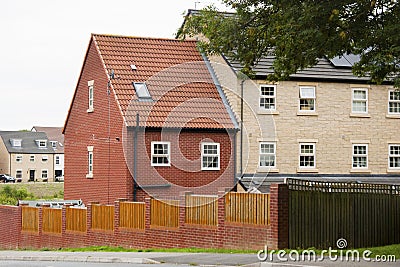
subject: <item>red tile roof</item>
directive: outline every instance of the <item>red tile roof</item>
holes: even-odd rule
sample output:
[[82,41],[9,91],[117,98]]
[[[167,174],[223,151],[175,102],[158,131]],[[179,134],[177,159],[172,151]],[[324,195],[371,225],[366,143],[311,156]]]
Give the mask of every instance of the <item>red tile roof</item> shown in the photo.
[[[111,79],[111,85],[128,127],[136,125],[136,114],[140,113],[140,126],[153,127],[161,127],[231,129],[234,127],[228,112],[225,107],[204,61],[196,46],[196,41],[185,41],[173,39],[162,39],[101,35],[94,34],[93,38],[108,73],[113,69],[115,73],[115,79]],[[138,100],[132,82],[146,82],[152,101]],[[137,69],[132,71],[131,65],[135,65]]]

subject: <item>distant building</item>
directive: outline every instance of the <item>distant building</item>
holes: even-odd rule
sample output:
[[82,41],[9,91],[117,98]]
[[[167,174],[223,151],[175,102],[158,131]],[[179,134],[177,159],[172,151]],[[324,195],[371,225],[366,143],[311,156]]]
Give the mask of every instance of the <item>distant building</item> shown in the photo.
[[0,173],[8,174],[17,178],[22,178],[22,182],[35,181],[54,181],[54,151],[45,133],[41,132],[6,131],[0,131]]
[[46,133],[47,137],[48,137],[50,144],[54,150],[54,177],[58,177],[64,175],[64,136],[62,132],[63,128],[61,127],[52,127],[32,126],[34,127],[30,130],[33,132],[42,132]]

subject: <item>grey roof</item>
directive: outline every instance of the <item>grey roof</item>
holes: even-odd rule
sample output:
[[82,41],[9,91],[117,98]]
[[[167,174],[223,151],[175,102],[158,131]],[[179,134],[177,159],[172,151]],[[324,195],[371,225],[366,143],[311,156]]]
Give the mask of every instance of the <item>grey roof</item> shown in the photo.
[[32,131],[37,132],[42,132],[46,133],[47,136],[50,141],[57,141],[56,150],[55,152],[60,154],[64,153],[64,136],[62,132],[63,128],[61,127],[49,127],[37,126],[33,126]]
[[[323,58],[319,59],[315,66],[299,71],[294,74],[290,75],[291,79],[321,80],[344,81],[361,82],[366,83],[370,81],[370,77],[359,77],[353,74],[352,67],[355,63],[359,61],[360,57],[356,55],[345,55],[331,59]],[[264,78],[268,75],[273,73],[273,62],[275,58],[272,54],[263,58],[254,66],[253,70],[255,73],[257,78]],[[239,62],[225,58],[228,64],[236,71],[242,70],[242,66]]]
[[[53,154],[55,153],[48,140],[46,133],[42,132],[35,132],[13,131],[0,131],[0,135],[9,153],[32,154]],[[11,143],[10,139],[21,139],[22,141],[21,147],[13,147]],[[37,144],[36,145],[36,140],[47,140],[47,148],[39,148]]]

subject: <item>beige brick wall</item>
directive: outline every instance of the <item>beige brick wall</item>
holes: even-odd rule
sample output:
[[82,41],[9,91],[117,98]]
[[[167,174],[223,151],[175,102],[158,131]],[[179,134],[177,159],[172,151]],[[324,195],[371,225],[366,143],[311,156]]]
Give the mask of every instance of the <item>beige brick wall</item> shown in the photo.
[[[244,118],[243,123],[245,127],[243,149],[244,173],[260,172],[258,166],[260,141],[276,141],[276,168],[272,171],[284,174],[293,174],[301,172],[299,168],[299,143],[303,141],[311,141],[316,143],[316,168],[309,171],[321,174],[350,174],[355,173],[378,174],[399,173],[388,170],[388,143],[400,143],[400,116],[393,118],[387,115],[388,103],[388,90],[391,86],[383,85],[375,85],[323,82],[305,82],[287,81],[277,83],[276,102],[276,112],[267,112],[259,110],[259,84],[266,83],[265,81],[256,81],[246,80],[244,84]],[[240,122],[240,83],[231,69],[224,64],[223,59],[212,58],[214,68],[231,106],[235,112]],[[299,111],[299,86],[308,85],[316,87],[316,112],[309,115],[302,115]],[[352,88],[368,88],[368,116],[355,116],[351,114],[352,100]],[[368,168],[364,170],[352,170],[352,146],[355,142],[368,144]],[[238,143],[238,171],[240,171],[240,142]],[[240,141],[240,133],[237,140]]]

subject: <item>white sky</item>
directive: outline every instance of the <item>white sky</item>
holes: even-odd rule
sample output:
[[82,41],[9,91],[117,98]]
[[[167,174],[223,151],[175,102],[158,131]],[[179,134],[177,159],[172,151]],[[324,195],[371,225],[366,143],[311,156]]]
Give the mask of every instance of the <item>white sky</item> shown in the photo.
[[107,0],[12,0],[1,2],[0,9],[0,104],[0,130],[13,130],[30,129],[34,126],[63,126],[70,105],[89,41],[91,33],[106,34],[115,34],[135,36],[172,38],[183,21],[183,16],[191,7],[199,9],[213,3],[223,11],[228,10],[217,0]]

